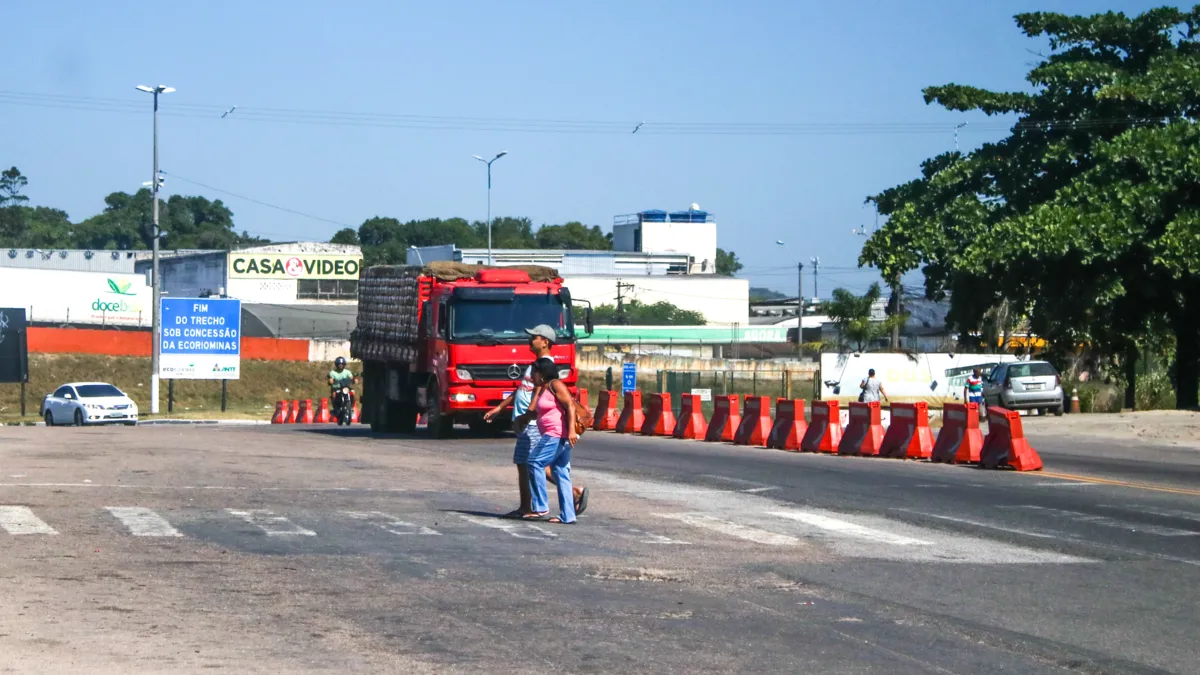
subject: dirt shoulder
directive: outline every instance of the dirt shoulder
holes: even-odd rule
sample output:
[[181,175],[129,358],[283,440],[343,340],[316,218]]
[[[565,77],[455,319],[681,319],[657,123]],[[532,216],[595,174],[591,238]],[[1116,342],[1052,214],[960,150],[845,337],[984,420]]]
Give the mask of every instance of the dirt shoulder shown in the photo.
[[1048,435],[1100,437],[1114,440],[1137,441],[1200,450],[1200,413],[1188,411],[1143,411],[1111,414],[1081,414],[1050,418],[1025,417],[1023,421],[1027,432]]

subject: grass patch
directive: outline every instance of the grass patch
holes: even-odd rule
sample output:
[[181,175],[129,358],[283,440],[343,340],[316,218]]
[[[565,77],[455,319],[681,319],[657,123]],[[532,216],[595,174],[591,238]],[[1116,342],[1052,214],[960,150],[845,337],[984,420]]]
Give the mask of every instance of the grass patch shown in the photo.
[[[241,379],[228,382],[228,414],[221,416],[221,382],[214,380],[176,380],[174,417],[253,419],[269,418],[277,401],[283,399],[320,398],[329,395],[325,377],[333,365],[329,363],[241,360]],[[65,383],[81,381],[99,381],[112,383],[130,396],[145,414],[150,410],[150,359],[145,357],[115,357],[91,355],[30,354],[30,381],[26,386],[27,417],[37,418],[43,396]],[[20,388],[18,384],[0,384],[0,420],[20,420]],[[166,417],[168,382],[162,379],[160,394],[160,417]],[[348,367],[357,374],[361,372],[359,364],[353,363]]]

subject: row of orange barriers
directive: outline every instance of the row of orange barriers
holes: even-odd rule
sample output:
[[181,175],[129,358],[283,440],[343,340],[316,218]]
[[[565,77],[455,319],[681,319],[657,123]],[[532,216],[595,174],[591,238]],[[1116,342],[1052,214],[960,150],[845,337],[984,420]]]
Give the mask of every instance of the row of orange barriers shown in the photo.
[[1041,458],[1024,436],[1020,414],[1000,407],[987,408],[989,431],[985,439],[980,428],[978,404],[946,404],[943,409],[943,425],[935,441],[926,402],[890,404],[891,422],[886,428],[882,423],[882,408],[878,402],[849,404],[848,424],[842,428],[839,401],[814,401],[810,422],[806,421],[806,401],[802,399],[777,399],[774,420],[770,416],[770,397],[729,395],[715,396],[712,420],[705,420],[698,394],[682,394],[679,417],[675,418],[670,393],[653,393],[644,413],[641,391],[626,392],[622,409],[618,412],[616,391],[601,391],[593,423],[594,430],[720,442],[804,452],[978,464],[986,468],[1010,467],[1021,472],[1042,469]]
[[[336,422],[331,413],[328,398],[320,398],[319,407],[314,411],[312,399],[285,401],[278,401],[275,412],[271,420],[271,424],[297,424],[330,423]],[[356,404],[352,411],[351,423],[356,425],[359,421],[359,411]]]

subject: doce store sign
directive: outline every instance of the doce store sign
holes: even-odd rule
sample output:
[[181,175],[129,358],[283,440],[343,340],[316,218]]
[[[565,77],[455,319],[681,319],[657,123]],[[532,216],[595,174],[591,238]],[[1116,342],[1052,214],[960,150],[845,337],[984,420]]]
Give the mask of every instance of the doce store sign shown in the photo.
[[244,254],[231,253],[229,257],[228,272],[228,279],[358,279],[362,263],[361,256],[336,254]]

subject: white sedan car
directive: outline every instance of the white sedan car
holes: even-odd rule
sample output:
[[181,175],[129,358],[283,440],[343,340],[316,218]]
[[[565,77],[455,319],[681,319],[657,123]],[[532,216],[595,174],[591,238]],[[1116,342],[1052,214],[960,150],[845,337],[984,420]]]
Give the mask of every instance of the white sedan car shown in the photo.
[[63,385],[43,399],[42,408],[42,415],[47,426],[70,424],[77,426],[96,424],[123,424],[132,426],[137,423],[138,409],[135,403],[116,387],[109,383],[72,383]]

